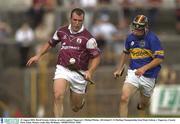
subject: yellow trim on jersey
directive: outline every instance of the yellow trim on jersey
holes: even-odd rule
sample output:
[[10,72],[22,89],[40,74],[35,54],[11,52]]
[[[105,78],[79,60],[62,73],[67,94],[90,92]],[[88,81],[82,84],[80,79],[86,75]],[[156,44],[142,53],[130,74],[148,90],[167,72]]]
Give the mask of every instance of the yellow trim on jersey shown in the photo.
[[143,49],[141,48],[132,48],[134,49],[130,49],[130,55],[132,59],[140,59],[147,58],[151,57],[154,58],[154,54],[153,56],[152,51],[149,50],[144,48]]
[[154,55],[157,55],[164,56],[164,50],[158,50],[160,51],[155,51]]

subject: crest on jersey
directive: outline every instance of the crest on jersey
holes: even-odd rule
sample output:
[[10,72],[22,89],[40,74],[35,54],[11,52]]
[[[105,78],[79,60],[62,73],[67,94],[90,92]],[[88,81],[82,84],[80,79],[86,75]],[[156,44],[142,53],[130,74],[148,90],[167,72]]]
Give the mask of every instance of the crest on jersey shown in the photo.
[[145,41],[144,40],[140,40],[139,45],[142,49],[143,48],[145,47]]
[[65,34],[62,39],[67,39],[67,36]]
[[77,38],[76,42],[79,44],[81,44],[82,40],[81,38]]
[[131,44],[132,47],[134,45],[134,41],[132,41]]

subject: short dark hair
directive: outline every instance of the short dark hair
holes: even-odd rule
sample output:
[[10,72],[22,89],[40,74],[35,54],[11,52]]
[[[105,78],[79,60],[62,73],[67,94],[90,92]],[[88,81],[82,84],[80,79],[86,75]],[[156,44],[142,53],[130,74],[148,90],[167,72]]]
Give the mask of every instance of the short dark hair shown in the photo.
[[74,12],[75,13],[80,16],[81,15],[83,15],[84,17],[85,13],[84,10],[80,8],[74,8],[71,12],[71,18]]

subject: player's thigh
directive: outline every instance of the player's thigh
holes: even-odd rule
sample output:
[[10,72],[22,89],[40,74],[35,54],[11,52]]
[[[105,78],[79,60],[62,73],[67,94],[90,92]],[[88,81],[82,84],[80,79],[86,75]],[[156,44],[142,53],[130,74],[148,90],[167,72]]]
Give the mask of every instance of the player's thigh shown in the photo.
[[60,79],[55,79],[54,82],[53,88],[55,97],[62,96],[64,95],[68,85],[68,83],[65,79],[59,78]]
[[77,105],[81,105],[82,103],[83,98],[84,100],[84,94],[80,94],[72,91],[71,89],[70,91],[70,96],[71,104]]
[[141,85],[140,89],[140,93],[147,97],[150,97],[152,95],[155,85],[155,78],[149,78],[142,76],[141,75],[139,82],[140,80],[140,87]]
[[130,83],[126,82],[126,84],[125,82],[122,89],[122,93],[121,97],[124,97],[125,99],[130,97],[137,91],[137,87],[136,87]]

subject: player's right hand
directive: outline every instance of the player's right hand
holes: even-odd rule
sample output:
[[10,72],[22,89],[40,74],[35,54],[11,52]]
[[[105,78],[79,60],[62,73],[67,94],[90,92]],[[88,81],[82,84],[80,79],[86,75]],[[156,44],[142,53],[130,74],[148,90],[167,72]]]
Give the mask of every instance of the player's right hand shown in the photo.
[[124,68],[123,68],[119,70],[116,70],[113,74],[115,79],[118,79],[121,75],[122,77],[123,71],[124,73]]
[[85,76],[85,79],[92,80],[92,71],[91,73],[88,69],[87,72],[86,70],[84,76],[85,74],[84,78]]
[[29,66],[33,63],[37,63],[40,57],[36,55],[36,56],[31,57],[28,61],[26,65],[27,66]]
[[118,70],[116,70],[113,74],[115,79],[118,79],[120,76],[120,74]]

